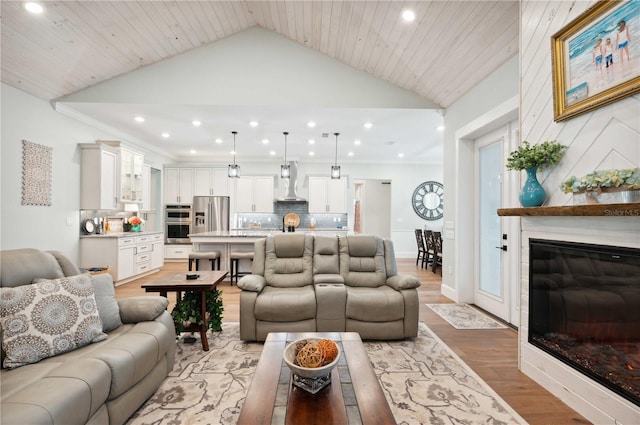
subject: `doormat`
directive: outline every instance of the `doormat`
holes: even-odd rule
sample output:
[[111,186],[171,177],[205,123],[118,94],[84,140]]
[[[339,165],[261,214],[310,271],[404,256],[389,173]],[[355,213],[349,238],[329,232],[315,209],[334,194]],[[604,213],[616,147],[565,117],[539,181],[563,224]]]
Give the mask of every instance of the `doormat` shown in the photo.
[[475,308],[465,303],[448,303],[444,304],[425,304],[439,315],[456,329],[503,329],[507,327]]

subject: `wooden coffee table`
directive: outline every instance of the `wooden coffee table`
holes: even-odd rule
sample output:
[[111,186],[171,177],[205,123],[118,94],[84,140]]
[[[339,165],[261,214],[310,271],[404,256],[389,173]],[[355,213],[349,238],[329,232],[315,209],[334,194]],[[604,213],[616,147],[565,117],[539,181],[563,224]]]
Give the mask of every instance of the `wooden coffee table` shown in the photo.
[[[319,424],[323,425],[340,424],[387,425],[396,423],[373,369],[358,333],[347,332],[345,333],[270,333],[265,341],[263,350],[242,408],[237,424],[248,425],[277,425],[284,424],[297,425],[301,424],[310,425]],[[337,367],[332,370],[332,383],[313,395],[293,385],[290,370],[283,361],[282,356],[285,346],[297,338],[329,338],[342,346],[342,354]]]
[[177,300],[181,299],[182,291],[195,291],[201,293],[201,313],[204,321],[203,325],[193,324],[187,328],[187,331],[200,333],[203,350],[208,351],[209,349],[208,340],[206,336],[207,329],[206,310],[206,293],[215,289],[224,280],[228,273],[227,271],[219,271],[203,272],[195,272],[199,275],[198,279],[190,280],[186,280],[186,273],[182,273],[176,274],[170,277],[156,279],[148,283],[140,285],[147,292],[159,292],[161,296],[167,297],[168,292],[177,292]]

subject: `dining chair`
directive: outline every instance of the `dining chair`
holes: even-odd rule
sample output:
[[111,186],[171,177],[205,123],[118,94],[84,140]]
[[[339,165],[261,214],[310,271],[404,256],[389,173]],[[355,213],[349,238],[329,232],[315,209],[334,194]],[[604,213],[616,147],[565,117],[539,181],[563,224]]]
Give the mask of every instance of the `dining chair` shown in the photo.
[[434,246],[434,257],[432,263],[432,273],[436,273],[437,268],[440,267],[441,273],[442,275],[442,241],[441,232],[434,231],[432,234],[432,242]]
[[423,237],[422,230],[420,229],[415,229],[415,233],[416,241],[418,249],[418,252],[416,260],[416,267],[421,259],[422,259],[421,263],[421,267],[424,268],[426,263],[427,253]]
[[423,231],[425,243],[427,255],[426,256],[425,267],[429,267],[432,262],[435,257],[435,247],[433,243],[432,236],[432,230],[425,230]]

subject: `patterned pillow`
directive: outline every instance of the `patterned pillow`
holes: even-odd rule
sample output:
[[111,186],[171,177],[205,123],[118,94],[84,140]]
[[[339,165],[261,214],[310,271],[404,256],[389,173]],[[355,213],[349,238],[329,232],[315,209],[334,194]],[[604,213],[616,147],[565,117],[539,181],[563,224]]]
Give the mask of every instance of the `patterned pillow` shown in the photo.
[[102,332],[102,325],[96,305],[93,286],[89,275],[79,275],[53,280],[46,280],[30,285],[25,285],[12,288],[0,287],[0,325],[3,334],[2,347],[6,354],[3,367],[13,368],[37,362],[42,359],[60,354],[104,339],[108,336]]

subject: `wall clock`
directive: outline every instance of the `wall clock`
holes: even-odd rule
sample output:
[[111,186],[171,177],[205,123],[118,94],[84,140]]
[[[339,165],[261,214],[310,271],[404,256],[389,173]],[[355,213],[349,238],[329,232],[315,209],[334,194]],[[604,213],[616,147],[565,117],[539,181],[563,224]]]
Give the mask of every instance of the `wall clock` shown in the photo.
[[426,220],[437,220],[443,217],[443,186],[441,183],[433,181],[422,182],[414,191],[412,199],[412,206],[417,215]]

